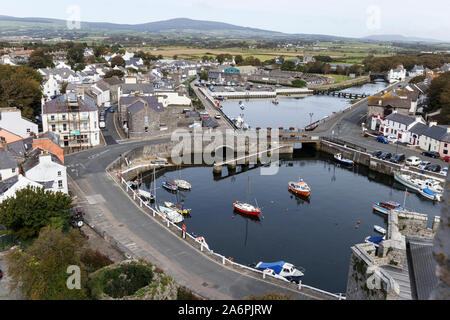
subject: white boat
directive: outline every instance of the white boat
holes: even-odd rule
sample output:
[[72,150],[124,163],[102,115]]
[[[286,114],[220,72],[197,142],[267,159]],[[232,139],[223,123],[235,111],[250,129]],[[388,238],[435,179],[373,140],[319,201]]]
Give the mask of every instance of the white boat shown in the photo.
[[297,266],[296,268],[293,264],[287,263],[283,261],[278,262],[270,263],[259,262],[255,267],[257,269],[264,272],[268,269],[274,270],[274,273],[284,278],[289,281],[299,283],[301,277],[304,276],[304,270],[300,271]]
[[442,186],[441,186],[439,181],[430,178],[428,179],[420,179],[414,178],[410,175],[409,175],[400,171],[394,171],[394,179],[398,182],[406,186],[410,189],[412,189],[420,193],[423,189],[427,188],[441,197],[444,191]]
[[138,193],[139,193],[139,195],[149,200],[150,201],[154,201],[156,197],[151,193],[144,190],[142,190],[140,189]]
[[340,153],[334,155],[334,159],[338,162],[345,165],[352,166],[354,165],[354,162],[352,160],[344,158],[342,154]]
[[195,239],[195,240],[201,244],[209,250],[210,250],[208,244],[206,242],[205,238],[200,236]]
[[435,201],[440,201],[442,200],[441,195],[434,192],[428,188],[423,188],[425,189],[421,189],[419,192],[422,196],[430,200]]
[[188,182],[184,180],[174,180],[175,185],[176,184],[179,189],[190,190],[192,189],[192,185]]
[[184,219],[183,215],[179,213],[175,210],[166,207],[160,206],[159,207],[159,211],[168,219],[174,223],[179,223],[183,221]]
[[374,226],[374,230],[375,230],[380,233],[384,235],[386,234],[386,230],[380,226],[376,225]]

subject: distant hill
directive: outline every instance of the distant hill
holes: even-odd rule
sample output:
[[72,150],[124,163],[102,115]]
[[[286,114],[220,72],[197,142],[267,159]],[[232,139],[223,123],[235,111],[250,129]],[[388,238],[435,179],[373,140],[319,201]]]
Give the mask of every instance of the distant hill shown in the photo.
[[442,42],[442,41],[434,39],[425,38],[413,37],[408,37],[401,35],[373,35],[365,37],[360,39],[367,40],[383,42]]

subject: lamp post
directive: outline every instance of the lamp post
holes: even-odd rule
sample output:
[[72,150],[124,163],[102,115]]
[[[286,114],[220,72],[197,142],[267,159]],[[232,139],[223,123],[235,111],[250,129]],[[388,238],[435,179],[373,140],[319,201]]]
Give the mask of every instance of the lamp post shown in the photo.
[[309,113],[310,119],[310,124],[312,124],[312,118],[314,114],[315,113]]

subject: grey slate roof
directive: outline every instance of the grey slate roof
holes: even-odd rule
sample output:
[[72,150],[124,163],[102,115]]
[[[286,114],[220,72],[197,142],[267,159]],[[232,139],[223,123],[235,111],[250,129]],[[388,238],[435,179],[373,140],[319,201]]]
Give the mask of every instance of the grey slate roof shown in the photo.
[[439,281],[438,280],[435,273],[436,263],[433,254],[433,245],[432,241],[411,241],[409,243],[409,252],[411,270],[410,268],[410,274],[413,286],[413,290],[415,298],[421,300],[427,300]]
[[420,123],[418,123],[412,127],[409,131],[412,133],[417,134],[419,136],[421,136],[428,128],[428,126],[424,124]]
[[127,109],[130,114],[133,114],[137,112],[146,106],[145,105],[142,101],[141,101],[139,100],[137,101],[128,107],[128,109]]
[[2,194],[11,188],[18,180],[18,176],[14,176],[6,180],[0,181],[0,194]]
[[435,140],[441,141],[447,133],[447,129],[445,127],[437,126],[432,126],[423,132],[423,135]]
[[12,158],[10,154],[6,151],[2,149],[1,151],[0,149],[0,169],[8,169],[17,168],[18,166],[17,161]]
[[[63,95],[53,100],[46,102],[43,107],[43,114],[64,113],[72,112],[68,105],[66,101],[66,95]],[[78,98],[78,108],[76,111],[84,112],[88,112],[97,111],[96,107],[90,105],[84,101],[82,99]]]
[[[122,105],[128,105],[127,111],[133,114],[142,109],[145,105],[145,103],[152,109],[158,112],[164,112],[164,109],[161,103],[159,103],[157,97],[153,96],[141,96],[143,97],[123,97],[120,102],[124,104]],[[124,103],[124,102],[124,98],[128,98],[125,100],[128,104]],[[133,99],[127,99],[131,98]]]
[[129,94],[134,92],[151,93],[153,92],[153,85],[149,84],[124,84],[122,87],[122,93],[125,94]]
[[401,114],[395,113],[393,113],[386,117],[387,121],[388,120],[403,124],[404,124],[407,126],[408,126],[416,121],[416,119],[412,117],[409,117]]

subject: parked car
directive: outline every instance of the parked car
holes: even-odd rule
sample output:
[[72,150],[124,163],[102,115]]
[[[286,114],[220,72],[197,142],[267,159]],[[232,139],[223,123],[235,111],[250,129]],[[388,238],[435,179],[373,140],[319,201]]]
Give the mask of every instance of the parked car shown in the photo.
[[403,154],[395,154],[390,160],[391,162],[399,164],[405,161],[405,155]]
[[377,138],[377,142],[384,143],[384,144],[388,144],[389,142],[389,141],[386,137],[382,136],[378,136]]
[[427,161],[423,161],[418,165],[418,169],[422,170],[426,169],[424,168],[431,164],[431,162]]
[[376,150],[371,153],[371,154],[373,157],[377,157],[378,158],[383,152],[380,150]]
[[433,151],[425,151],[421,153],[423,154],[422,155],[433,158],[439,158],[440,156],[441,155],[437,152]]
[[415,156],[412,156],[406,159],[406,164],[410,166],[417,166],[422,162],[421,159]]
[[379,159],[385,160],[389,160],[392,156],[393,155],[389,152],[383,152],[379,157]]
[[440,171],[440,174],[447,176],[448,172],[448,167],[444,168]]
[[444,156],[443,159],[445,162],[450,162],[450,156]]
[[111,107],[109,111],[110,113],[114,113],[115,112],[115,108],[113,107]]
[[433,164],[431,164],[427,166],[426,165],[425,170],[433,172],[440,172],[441,170],[441,166],[439,165]]
[[394,135],[389,135],[387,138],[390,143],[396,143],[398,142],[398,138]]
[[215,118],[216,119],[218,120],[221,119],[221,115],[216,115]]
[[102,129],[106,127],[106,125],[104,121],[100,121],[99,123],[99,127]]

